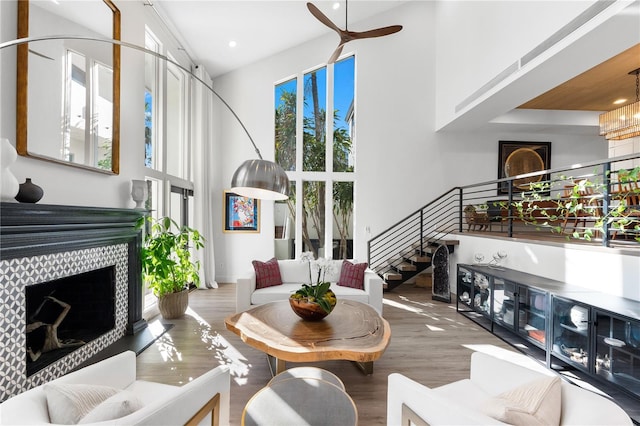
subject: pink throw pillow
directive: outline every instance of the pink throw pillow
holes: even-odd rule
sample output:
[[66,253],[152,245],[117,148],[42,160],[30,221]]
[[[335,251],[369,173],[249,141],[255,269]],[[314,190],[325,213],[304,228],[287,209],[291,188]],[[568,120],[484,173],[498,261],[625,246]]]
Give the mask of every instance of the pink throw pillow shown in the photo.
[[258,260],[251,261],[256,274],[256,289],[259,289],[283,284],[282,282],[281,276],[277,259],[274,257],[266,262],[256,261]]
[[362,263],[354,264],[345,259],[343,262],[339,280],[337,284],[342,286],[359,289],[364,289],[364,272],[368,265],[366,262]]

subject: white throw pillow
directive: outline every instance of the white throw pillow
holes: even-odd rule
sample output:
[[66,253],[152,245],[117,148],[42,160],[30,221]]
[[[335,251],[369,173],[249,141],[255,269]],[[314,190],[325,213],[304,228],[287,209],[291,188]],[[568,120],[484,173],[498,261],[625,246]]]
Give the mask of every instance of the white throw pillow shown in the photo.
[[112,387],[97,385],[54,383],[50,383],[43,386],[47,401],[49,416],[51,423],[62,424],[76,424],[84,417],[95,407],[120,391]]
[[556,376],[538,379],[520,386],[489,399],[484,403],[482,409],[484,413],[500,421],[514,425],[525,425],[529,426],[540,425],[559,425],[561,416],[561,385],[560,378]]
[[120,418],[128,415],[142,408],[143,406],[142,402],[131,392],[127,391],[120,391],[95,407],[85,416],[80,420],[78,424],[95,423]]

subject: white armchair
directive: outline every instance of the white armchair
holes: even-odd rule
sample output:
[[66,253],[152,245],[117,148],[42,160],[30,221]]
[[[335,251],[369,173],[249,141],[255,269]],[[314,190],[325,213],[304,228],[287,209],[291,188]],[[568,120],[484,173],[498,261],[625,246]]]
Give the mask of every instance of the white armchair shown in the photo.
[[[557,375],[554,371],[543,369],[537,371],[479,352],[473,352],[471,359],[470,379],[461,380],[435,388],[430,388],[414,381],[400,374],[391,374],[388,379],[387,414],[387,426],[412,424],[447,425],[473,425],[506,424],[486,414],[484,409],[491,398],[537,379]],[[560,425],[632,425],[631,419],[616,403],[605,397],[562,380],[560,384]],[[530,361],[526,356],[522,355],[522,359]]]
[[[228,425],[229,420],[230,375],[227,366],[220,366],[211,370],[181,387],[140,380],[136,380],[136,354],[131,351],[127,351],[68,374],[48,383],[98,385],[107,386],[131,392],[142,404],[142,408],[126,416],[111,420],[95,423],[102,425],[187,425],[205,424],[214,425]],[[21,425],[38,425],[51,424],[45,391],[41,385],[13,397],[0,404],[0,424]]]

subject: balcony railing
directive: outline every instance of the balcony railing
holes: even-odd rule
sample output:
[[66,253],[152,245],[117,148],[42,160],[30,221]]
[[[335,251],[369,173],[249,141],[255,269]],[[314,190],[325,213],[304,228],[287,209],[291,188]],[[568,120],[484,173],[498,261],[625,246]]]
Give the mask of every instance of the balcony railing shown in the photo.
[[586,163],[453,188],[402,219],[368,241],[368,256],[370,267],[381,275],[403,262],[408,253],[423,249],[428,245],[455,238],[453,234],[464,233],[538,239],[558,239],[579,243],[598,244],[606,247],[617,246],[640,248],[640,181],[640,153]]

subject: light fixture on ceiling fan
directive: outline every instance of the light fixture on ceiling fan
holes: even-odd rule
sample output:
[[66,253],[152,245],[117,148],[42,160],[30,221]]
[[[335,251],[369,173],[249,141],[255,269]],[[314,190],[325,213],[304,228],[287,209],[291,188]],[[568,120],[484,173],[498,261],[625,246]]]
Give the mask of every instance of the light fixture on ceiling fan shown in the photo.
[[636,101],[632,103],[600,115],[599,117],[600,131],[600,135],[604,135],[607,140],[620,140],[640,136],[640,68],[627,73],[636,76]]
[[348,1],[345,1],[345,30],[341,29],[334,23],[315,6],[311,3],[307,3],[307,6],[312,15],[328,27],[337,32],[340,37],[340,41],[338,46],[326,63],[334,63],[339,57],[345,44],[354,40],[378,37],[389,35],[400,31],[403,27],[400,25],[396,25],[360,32],[348,31]]

